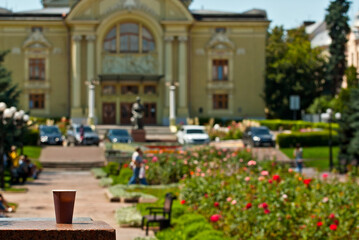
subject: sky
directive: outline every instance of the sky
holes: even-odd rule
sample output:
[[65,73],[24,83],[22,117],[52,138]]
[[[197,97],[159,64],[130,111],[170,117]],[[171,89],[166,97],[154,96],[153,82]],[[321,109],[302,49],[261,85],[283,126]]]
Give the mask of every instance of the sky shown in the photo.
[[[199,9],[216,10],[236,12],[241,12],[255,8],[266,10],[268,17],[272,22],[271,27],[278,25],[282,25],[287,29],[297,27],[307,20],[316,21],[323,21],[326,13],[326,8],[328,7],[331,0],[219,0],[194,0],[190,7],[192,9]],[[0,0],[0,7],[4,7],[15,11],[19,11],[39,9],[42,7],[40,0]],[[349,13],[350,18],[353,19],[355,14],[359,11],[359,0],[351,0],[352,4]]]

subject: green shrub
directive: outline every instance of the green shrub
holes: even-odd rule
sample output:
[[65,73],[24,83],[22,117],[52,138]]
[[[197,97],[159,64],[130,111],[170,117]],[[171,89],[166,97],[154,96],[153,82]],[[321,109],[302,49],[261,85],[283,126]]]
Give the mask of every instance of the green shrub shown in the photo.
[[193,240],[204,240],[202,239],[211,240],[221,240],[225,239],[224,234],[222,232],[214,230],[206,230],[204,231],[199,233],[195,235],[192,239]]
[[97,178],[103,178],[107,176],[107,174],[104,170],[103,168],[93,168],[92,170],[91,168],[91,173]]
[[[327,131],[321,131],[319,132],[295,132],[288,134],[283,133],[277,135],[277,142],[281,148],[295,147],[296,144],[299,143],[304,147],[319,146],[326,146],[328,145],[329,137],[329,132]],[[332,131],[333,137],[332,136],[333,145],[338,145],[338,138],[337,133],[336,131]]]
[[129,168],[123,168],[120,170],[120,174],[117,176],[113,175],[109,177],[111,177],[113,181],[113,185],[120,184],[128,184],[129,181],[133,173],[133,171]]
[[201,232],[208,230],[212,230],[212,226],[207,222],[199,221],[201,222],[194,222],[191,224],[185,227],[184,232],[186,239],[190,239],[192,238]]
[[122,207],[118,209],[117,208],[115,215],[116,220],[119,225],[122,226],[126,226],[137,227],[141,226],[141,223],[142,217],[139,211],[137,211],[136,207]]
[[36,146],[38,144],[39,136],[39,130],[35,129],[26,129],[24,133],[22,140],[23,138],[23,145],[27,145]]
[[114,162],[109,162],[104,168],[104,170],[107,174],[112,175],[116,175],[119,168],[119,164]]
[[112,178],[108,178],[104,177],[106,178],[101,178],[99,182],[99,185],[102,187],[111,187],[109,186],[113,185],[113,180]]
[[[329,129],[329,124],[320,122],[321,123],[316,123],[308,122],[300,120],[289,120],[274,119],[270,120],[261,120],[257,121],[259,122],[261,126],[265,126],[272,130],[276,131],[277,130],[288,130],[297,131],[301,129],[310,128],[316,128]],[[332,127],[334,129],[338,129],[339,125],[333,122]]]

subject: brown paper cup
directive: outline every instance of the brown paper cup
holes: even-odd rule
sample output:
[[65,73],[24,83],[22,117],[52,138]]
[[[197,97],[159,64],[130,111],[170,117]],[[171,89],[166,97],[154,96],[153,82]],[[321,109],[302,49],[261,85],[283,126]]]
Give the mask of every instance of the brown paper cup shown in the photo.
[[75,200],[76,190],[53,190],[54,205],[55,209],[56,221],[57,224],[72,224],[74,206]]

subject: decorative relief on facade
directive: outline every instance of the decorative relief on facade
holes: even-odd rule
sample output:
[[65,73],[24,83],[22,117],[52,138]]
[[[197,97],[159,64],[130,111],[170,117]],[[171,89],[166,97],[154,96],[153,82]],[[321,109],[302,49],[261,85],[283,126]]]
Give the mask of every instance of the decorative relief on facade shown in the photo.
[[15,48],[12,48],[11,53],[14,54],[21,54],[21,49],[17,47],[13,47]]
[[112,5],[108,8],[103,11],[101,11],[100,18],[106,17],[112,13],[117,12],[115,11],[126,10],[130,11],[133,10],[139,10],[147,13],[158,19],[160,18],[159,14],[147,5],[146,5],[142,3],[138,1],[140,0],[125,0]]
[[150,55],[140,56],[127,55],[123,56],[105,56],[103,60],[103,74],[157,74],[158,65],[157,61],[154,56]]
[[207,43],[207,48],[217,48],[219,47],[221,49],[232,48],[232,49],[234,48],[234,44],[228,37],[225,33],[220,32],[215,34],[214,34],[208,44]]
[[195,51],[196,55],[205,55],[205,50],[202,48],[197,49]]
[[30,35],[25,41],[23,45],[24,48],[29,47],[31,44],[31,48],[34,44],[40,44],[45,45],[42,47],[47,47],[47,48],[51,47],[51,46],[50,42],[46,39],[42,33],[43,32],[37,31],[34,32],[30,34]]
[[62,49],[58,47],[57,47],[53,49],[53,54],[62,54]]
[[236,53],[238,54],[236,55],[245,55],[246,54],[246,50],[243,48],[238,48]]

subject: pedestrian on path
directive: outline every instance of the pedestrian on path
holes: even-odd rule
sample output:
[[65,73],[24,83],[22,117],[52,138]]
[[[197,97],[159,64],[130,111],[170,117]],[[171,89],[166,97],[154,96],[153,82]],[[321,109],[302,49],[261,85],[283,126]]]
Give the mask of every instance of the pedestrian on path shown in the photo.
[[138,179],[141,184],[147,185],[147,182],[145,177],[143,176],[141,176],[143,178],[140,178],[140,175],[141,167],[144,165],[143,160],[143,153],[141,149],[137,150],[138,154],[135,158],[133,172],[133,174],[128,184],[136,184]]
[[297,171],[300,173],[302,173],[303,163],[303,149],[301,147],[300,143],[297,143],[293,153],[294,159],[295,157],[295,162],[297,167]]

